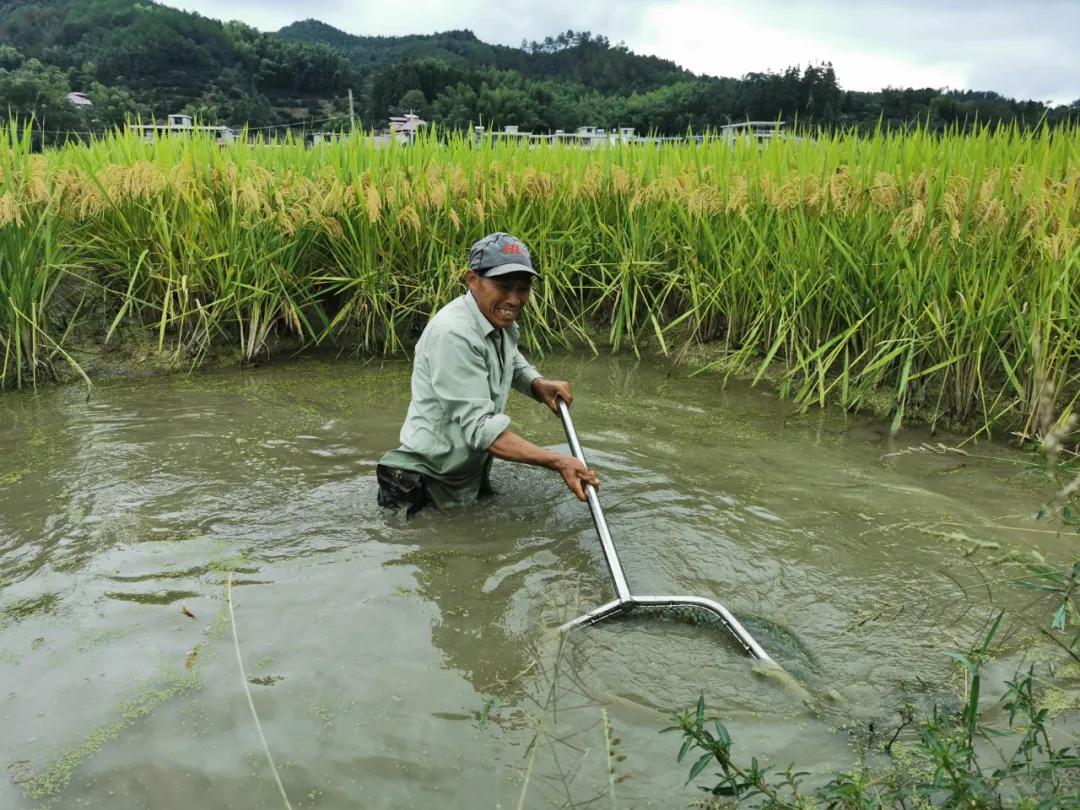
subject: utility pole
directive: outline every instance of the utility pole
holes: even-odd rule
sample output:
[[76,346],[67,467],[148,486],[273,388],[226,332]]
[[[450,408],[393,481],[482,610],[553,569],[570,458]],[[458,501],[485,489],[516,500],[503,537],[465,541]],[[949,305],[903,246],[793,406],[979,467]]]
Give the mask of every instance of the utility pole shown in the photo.
[[349,113],[350,117],[350,134],[355,130],[355,121],[353,97],[353,93],[350,87],[348,91]]

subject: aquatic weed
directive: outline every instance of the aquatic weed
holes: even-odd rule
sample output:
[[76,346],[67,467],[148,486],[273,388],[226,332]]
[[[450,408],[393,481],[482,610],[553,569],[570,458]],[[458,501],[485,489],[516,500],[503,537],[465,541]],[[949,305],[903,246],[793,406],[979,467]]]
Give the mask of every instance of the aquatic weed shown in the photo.
[[61,751],[44,769],[22,783],[23,794],[32,799],[45,799],[55,795],[68,786],[75,770],[81,763],[101,749],[106,742],[116,738],[126,729],[149,714],[159,706],[174,699],[194,693],[202,688],[202,675],[198,671],[166,672],[158,682],[146,686],[133,697],[119,702],[113,709],[116,720],[94,727],[82,742]]
[[[733,754],[734,741],[719,717],[708,715],[703,695],[695,708],[673,716],[674,724],[662,732],[680,731],[684,739],[676,758],[680,763],[689,752],[699,752],[686,780],[688,785],[711,766],[720,768],[713,785],[700,788],[717,799],[710,806],[722,807],[722,800],[729,799],[735,804],[755,798],[762,807],[792,809],[819,805],[838,808],[906,808],[912,806],[995,808],[1035,802],[1040,808],[1075,807],[1080,784],[1080,752],[1056,742],[1049,726],[1050,710],[1040,704],[1034,665],[1018,671],[998,704],[1009,714],[1006,726],[986,720],[989,708],[980,705],[982,670],[1002,621],[1000,612],[978,644],[963,653],[952,653],[966,670],[966,699],[958,711],[936,703],[928,716],[917,717],[913,707],[906,707],[890,739],[877,749],[877,761],[869,761],[863,748],[856,768],[835,774],[826,784],[808,791],[802,787],[808,772],[795,770],[794,764],[782,770],[761,766],[756,757],[740,763]],[[897,745],[899,736],[916,732],[918,741]]]

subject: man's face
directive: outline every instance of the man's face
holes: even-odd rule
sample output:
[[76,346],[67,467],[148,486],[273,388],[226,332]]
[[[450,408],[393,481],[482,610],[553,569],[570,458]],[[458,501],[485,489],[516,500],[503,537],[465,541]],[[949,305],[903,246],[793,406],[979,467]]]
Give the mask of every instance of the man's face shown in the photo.
[[512,273],[487,279],[470,270],[465,277],[480,310],[493,326],[501,329],[506,328],[513,324],[528,301],[534,276],[528,273]]

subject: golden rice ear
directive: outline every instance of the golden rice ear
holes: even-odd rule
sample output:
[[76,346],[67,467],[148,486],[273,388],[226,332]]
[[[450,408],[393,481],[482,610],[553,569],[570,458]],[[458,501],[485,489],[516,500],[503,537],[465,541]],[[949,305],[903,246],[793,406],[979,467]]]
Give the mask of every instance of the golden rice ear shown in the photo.
[[448,196],[446,183],[440,179],[430,182],[428,192],[431,204],[435,208],[444,208]]
[[886,212],[894,210],[901,198],[892,175],[884,172],[878,172],[869,190],[872,203],[876,210]]
[[421,229],[421,222],[419,216],[414,208],[410,205],[405,205],[398,214],[398,220],[412,229],[414,233],[420,234]]
[[749,184],[746,176],[737,176],[731,179],[728,189],[728,197],[725,206],[725,212],[730,213],[737,212],[741,213],[745,211],[747,207],[749,193]]
[[1065,227],[1055,233],[1048,234],[1039,240],[1038,246],[1041,253],[1048,261],[1056,263],[1061,262],[1074,251],[1080,239],[1080,232],[1077,228]]
[[344,238],[344,231],[341,224],[337,219],[331,217],[325,219],[322,224],[323,228],[332,239],[340,239]]
[[25,194],[32,203],[41,203],[47,201],[50,195],[47,179],[48,169],[48,163],[43,156],[38,155],[30,157],[25,172]]
[[10,225],[22,225],[22,218],[18,200],[14,193],[8,192],[0,196],[0,227],[4,227]]
[[461,200],[467,197],[469,193],[469,183],[464,169],[458,165],[450,169],[449,182],[450,193],[456,198]]
[[378,222],[380,218],[380,212],[382,201],[378,192],[374,185],[368,185],[365,190],[365,198],[366,210],[369,222],[373,224]]
[[893,234],[901,237],[904,241],[909,243],[915,241],[922,231],[925,221],[925,207],[921,200],[916,200],[913,204],[899,213],[895,219],[890,229]]

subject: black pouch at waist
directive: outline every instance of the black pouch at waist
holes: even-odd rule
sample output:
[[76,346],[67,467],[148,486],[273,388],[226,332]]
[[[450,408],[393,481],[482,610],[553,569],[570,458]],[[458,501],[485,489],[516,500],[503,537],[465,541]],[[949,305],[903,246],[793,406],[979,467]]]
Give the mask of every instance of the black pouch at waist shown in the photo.
[[408,496],[418,492],[424,488],[424,476],[417,472],[379,464],[376,471],[379,486],[390,490],[395,496]]
[[418,472],[379,464],[376,470],[377,480],[379,485],[378,498],[378,505],[389,508],[408,507],[407,515],[411,516],[432,502],[424,476]]

